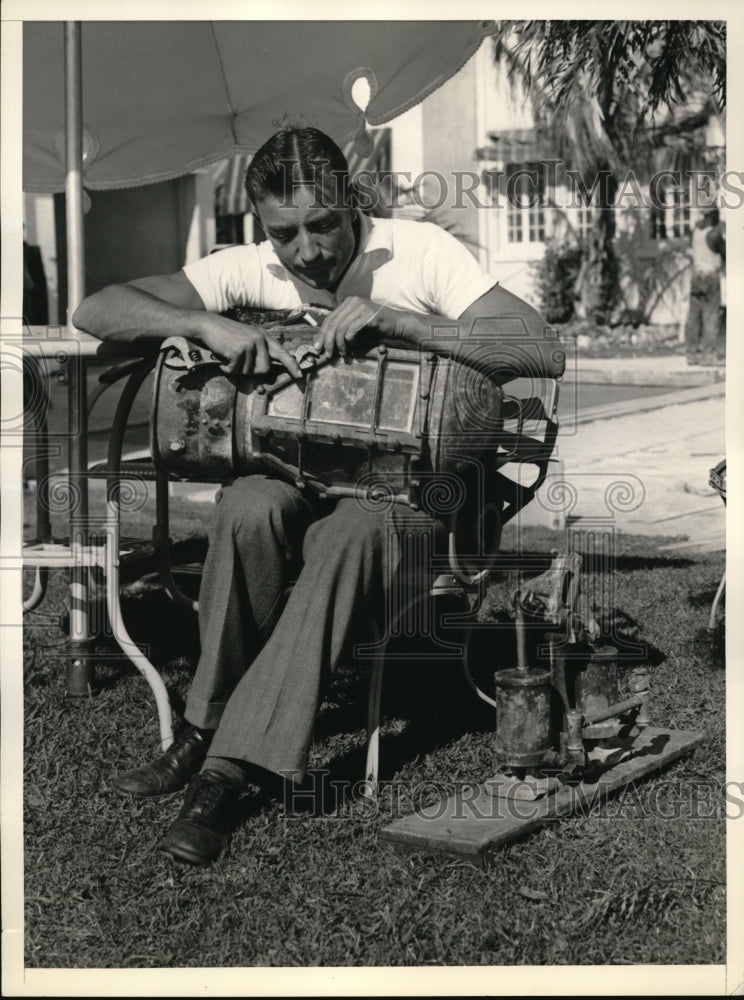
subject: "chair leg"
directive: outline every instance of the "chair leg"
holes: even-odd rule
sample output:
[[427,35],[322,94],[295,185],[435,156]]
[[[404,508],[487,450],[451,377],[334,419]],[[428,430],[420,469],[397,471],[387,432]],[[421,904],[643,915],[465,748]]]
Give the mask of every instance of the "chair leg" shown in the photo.
[[375,798],[377,793],[379,770],[379,737],[381,696],[384,666],[385,645],[381,643],[380,650],[374,659],[371,668],[368,701],[367,734],[367,754],[366,759],[364,797]]
[[176,604],[187,608],[195,612],[199,610],[198,602],[191,599],[181,592],[173,577],[170,559],[170,547],[168,479],[165,474],[158,472],[156,479],[156,523],[153,529],[153,546],[155,550],[159,576],[168,597]]
[[48,567],[38,566],[36,569],[34,585],[33,591],[23,603],[23,611],[30,611],[35,609],[41,602],[46,594],[48,579]]
[[717,590],[711,610],[709,621],[709,628],[710,630],[714,629],[717,610],[720,601],[725,587],[726,573],[724,572]]
[[158,714],[161,748],[165,751],[173,741],[172,713],[168,693],[160,674],[129,636],[123,621],[120,596],[120,489],[123,443],[127,420],[138,391],[152,368],[152,359],[145,359],[136,366],[129,376],[117,404],[109,440],[107,463],[108,475],[106,494],[106,512],[104,566],[106,590],[106,606],[114,638],[123,652],[146,679],[155,698]]
[[124,624],[120,599],[119,568],[119,512],[117,503],[109,499],[105,537],[104,568],[105,572],[107,609],[114,638],[123,652],[140,672],[150,686],[156,702],[159,724],[161,749],[166,750],[173,741],[172,713],[168,693],[160,674],[130,637]]

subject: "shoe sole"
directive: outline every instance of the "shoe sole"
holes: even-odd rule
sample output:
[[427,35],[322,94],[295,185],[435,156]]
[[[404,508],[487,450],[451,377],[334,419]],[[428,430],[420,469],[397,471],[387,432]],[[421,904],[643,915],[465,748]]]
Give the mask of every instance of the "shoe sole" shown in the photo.
[[202,866],[213,862],[217,860],[222,852],[210,857],[206,857],[195,852],[191,852],[186,849],[174,847],[170,847],[164,844],[161,849],[161,853],[165,854],[173,859],[195,865]]
[[133,798],[139,800],[164,796],[173,794],[184,789],[188,782],[171,789],[159,791],[147,792],[140,792],[118,786],[114,781],[111,785],[112,790],[122,797]]

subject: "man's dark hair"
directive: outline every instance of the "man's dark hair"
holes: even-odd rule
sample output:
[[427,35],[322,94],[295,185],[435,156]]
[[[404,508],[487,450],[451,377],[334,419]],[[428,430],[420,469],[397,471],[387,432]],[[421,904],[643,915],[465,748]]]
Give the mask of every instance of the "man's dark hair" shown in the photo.
[[342,151],[330,137],[314,127],[287,127],[279,130],[256,152],[245,173],[245,188],[254,208],[266,195],[290,202],[294,190],[301,186],[313,186],[320,204],[335,208],[348,206],[349,177],[347,161]]

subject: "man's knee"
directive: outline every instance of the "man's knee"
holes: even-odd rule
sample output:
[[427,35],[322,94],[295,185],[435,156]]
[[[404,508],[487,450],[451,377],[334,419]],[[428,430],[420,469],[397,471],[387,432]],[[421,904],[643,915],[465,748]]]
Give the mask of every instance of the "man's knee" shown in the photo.
[[306,524],[310,518],[310,507],[295,488],[289,484],[259,474],[238,478],[233,483],[219,491],[216,499],[217,507],[216,515],[218,524],[231,527],[234,531],[251,530],[255,527],[291,523],[302,520]]
[[436,529],[435,522],[421,511],[413,511],[403,506],[391,507],[386,503],[375,504],[348,498],[340,501],[332,513],[314,524],[306,539],[306,557],[313,547],[326,545],[338,552],[366,551],[380,553],[387,549],[394,550],[396,546],[400,547],[402,538],[416,538],[430,553],[433,549]]
[[315,547],[328,545],[329,549],[338,552],[348,552],[362,548],[379,549],[384,543],[387,529],[385,510],[375,511],[368,508],[354,499],[349,498],[340,500],[332,512],[315,523],[306,538],[306,554]]

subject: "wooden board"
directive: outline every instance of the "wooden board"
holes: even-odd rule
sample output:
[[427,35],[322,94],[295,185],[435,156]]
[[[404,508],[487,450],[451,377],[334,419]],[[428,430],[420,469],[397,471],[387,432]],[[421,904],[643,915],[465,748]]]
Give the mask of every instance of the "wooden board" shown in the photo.
[[562,785],[554,792],[532,801],[518,798],[513,789],[505,795],[492,794],[496,784],[465,787],[446,800],[394,821],[381,831],[382,840],[404,849],[433,851],[476,858],[556,817],[568,815],[578,809],[584,811],[629,783],[652,774],[693,750],[705,740],[704,733],[647,727],[637,735],[617,741],[614,748],[592,752],[590,770],[579,783]]

